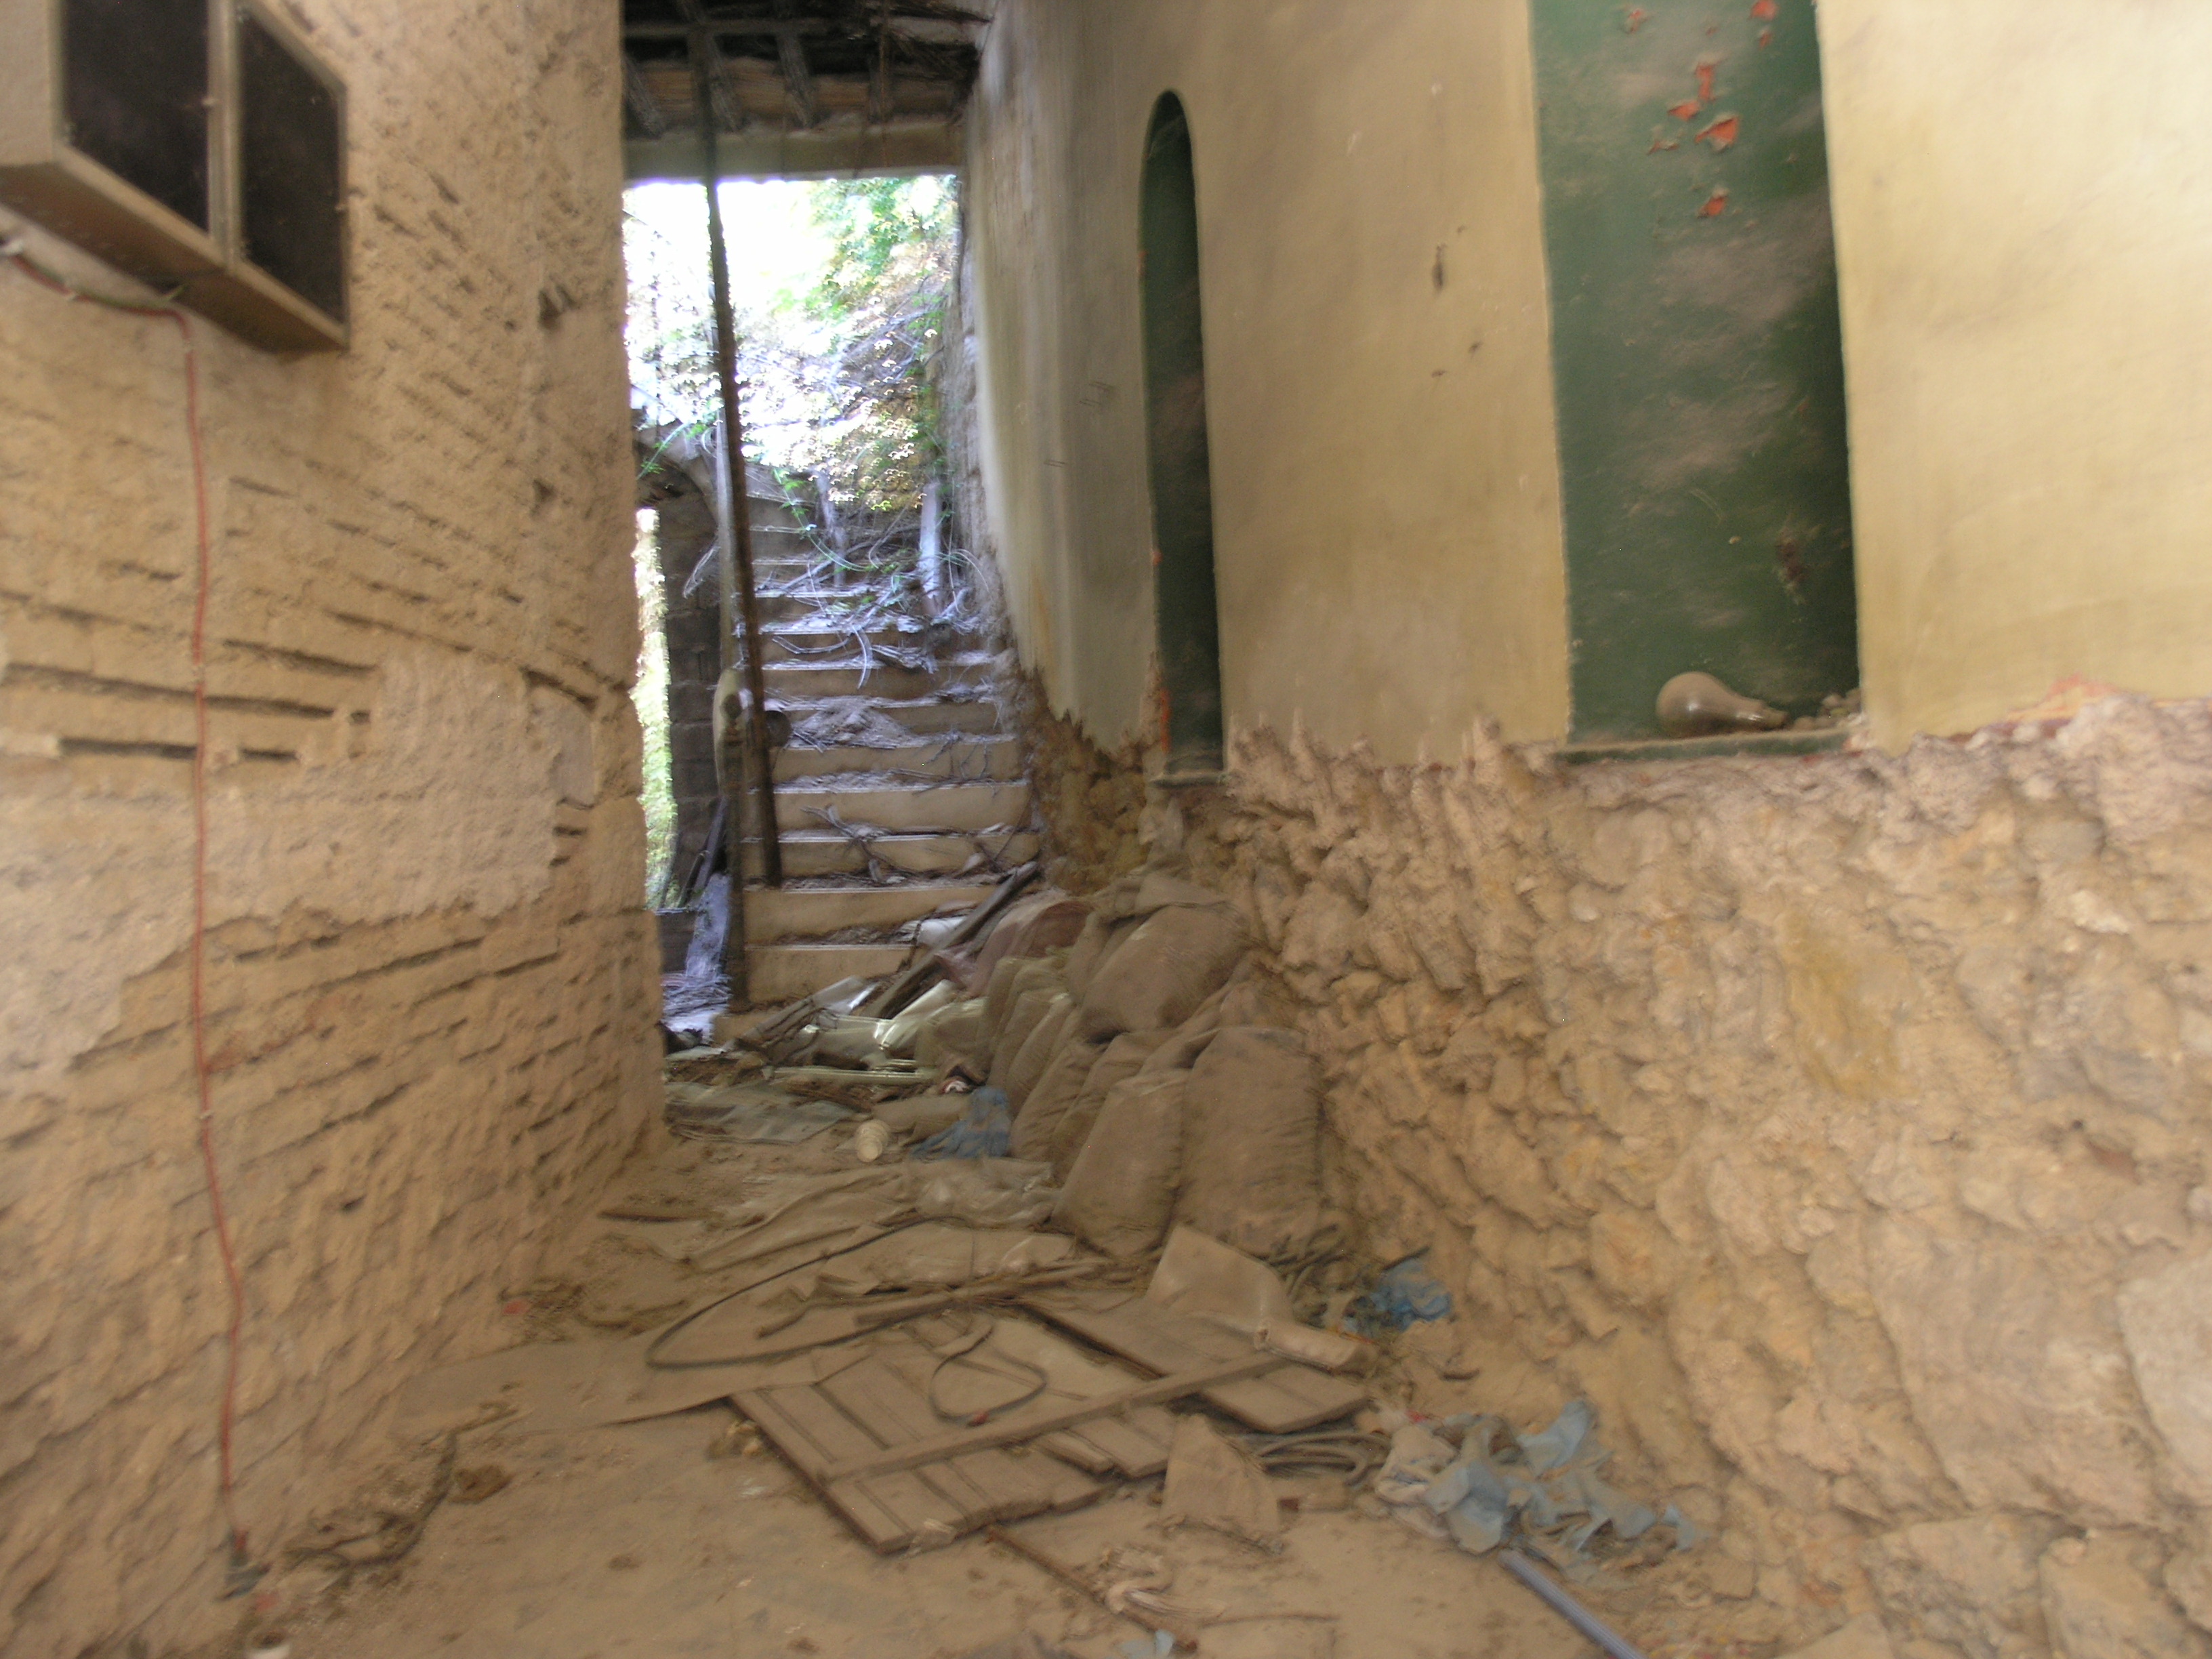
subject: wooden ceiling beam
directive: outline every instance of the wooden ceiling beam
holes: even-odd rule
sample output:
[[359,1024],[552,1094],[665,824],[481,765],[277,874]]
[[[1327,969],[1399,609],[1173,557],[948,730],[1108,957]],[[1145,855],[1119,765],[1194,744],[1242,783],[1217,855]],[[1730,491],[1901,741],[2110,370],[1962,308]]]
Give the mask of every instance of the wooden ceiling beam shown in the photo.
[[657,138],[664,136],[668,129],[665,114],[647,83],[635,59],[625,50],[622,58],[625,102],[634,119],[648,137]]
[[[799,32],[788,29],[776,33],[779,64],[793,108],[793,118],[799,130],[811,130],[819,123],[819,111],[814,81]],[[788,3],[779,6],[779,11],[788,15]]]
[[735,132],[744,125],[744,112],[711,29],[702,0],[678,0],[686,24],[684,31],[695,54],[703,58],[716,125]]
[[878,11],[875,51],[871,65],[869,82],[868,119],[872,125],[881,125],[890,120],[896,104],[888,20],[880,7]]
[[626,38],[641,40],[687,40],[693,28],[702,26],[720,38],[841,34],[860,39],[886,25],[892,33],[902,33],[901,23],[981,25],[989,19],[956,7],[896,3],[876,10],[875,27],[821,16],[799,16],[737,18],[709,15],[699,0],[680,0],[687,20],[680,23],[625,22],[623,32]]

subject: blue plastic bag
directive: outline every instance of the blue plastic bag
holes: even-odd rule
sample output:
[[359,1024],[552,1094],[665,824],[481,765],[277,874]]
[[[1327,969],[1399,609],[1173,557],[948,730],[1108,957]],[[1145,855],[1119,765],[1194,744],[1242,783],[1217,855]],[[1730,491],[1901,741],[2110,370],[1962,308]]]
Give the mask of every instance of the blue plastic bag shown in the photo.
[[911,1155],[917,1159],[1006,1158],[1010,1154],[1012,1117],[1009,1098],[1001,1089],[988,1086],[975,1091],[965,1116],[918,1146]]
[[1342,1323],[1352,1334],[1366,1336],[1405,1330],[1413,1323],[1449,1318],[1454,1307],[1450,1293],[1427,1272],[1425,1255],[1416,1255],[1398,1263],[1384,1273],[1367,1291],[1347,1307]]

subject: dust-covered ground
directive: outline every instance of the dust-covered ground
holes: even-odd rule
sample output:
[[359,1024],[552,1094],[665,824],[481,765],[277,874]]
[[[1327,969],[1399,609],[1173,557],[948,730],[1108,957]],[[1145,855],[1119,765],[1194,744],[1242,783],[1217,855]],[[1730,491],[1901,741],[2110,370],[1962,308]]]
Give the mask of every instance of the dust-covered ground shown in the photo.
[[[635,1423],[582,1429],[533,1429],[528,1415],[463,1431],[454,1444],[452,1486],[396,1562],[339,1571],[325,1556],[301,1559],[268,1583],[258,1604],[262,1643],[283,1639],[294,1659],[382,1659],[428,1654],[526,1659],[819,1655],[828,1659],[946,1659],[1028,1630],[1082,1659],[1107,1659],[1149,1635],[981,1534],[908,1557],[883,1558],[866,1547],[725,1402]],[[1279,1479],[1288,1525],[1279,1555],[1197,1526],[1164,1527],[1157,1478],[1121,1483],[1089,1509],[1011,1523],[1010,1532],[1073,1568],[1091,1569],[1115,1546],[1154,1551],[1173,1568],[1172,1595],[1234,1615],[1202,1631],[1199,1652],[1219,1659],[1580,1659],[1593,1648],[1493,1564],[1407,1531],[1363,1496],[1345,1510],[1292,1508],[1311,1488]],[[507,1304],[519,1342],[622,1337],[656,1328],[726,1286],[655,1247],[653,1223],[599,1217],[581,1229],[540,1282]],[[795,1148],[661,1141],[611,1188],[608,1207],[681,1212],[732,1200],[770,1175],[858,1169],[850,1127],[836,1127]],[[439,1476],[441,1437],[392,1441],[352,1514],[331,1516],[337,1534],[416,1507]],[[1692,1607],[1666,1610],[1665,1568],[1607,1615],[1634,1620],[1653,1659],[1754,1659],[1748,1651],[1667,1638],[1673,1618],[1695,1622]],[[1378,1395],[1403,1395],[1404,1379],[1384,1375]]]

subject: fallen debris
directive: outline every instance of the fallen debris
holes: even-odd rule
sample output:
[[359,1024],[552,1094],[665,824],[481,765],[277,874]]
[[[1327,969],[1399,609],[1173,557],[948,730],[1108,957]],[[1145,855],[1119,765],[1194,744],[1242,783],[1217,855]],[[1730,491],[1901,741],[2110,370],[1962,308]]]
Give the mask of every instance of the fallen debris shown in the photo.
[[1365,1368],[1375,1356],[1372,1346],[1351,1337],[1304,1325],[1298,1321],[1282,1280],[1263,1263],[1188,1226],[1174,1228],[1146,1296],[1166,1310],[1204,1319],[1252,1338],[1259,1346],[1334,1372]]
[[1506,1550],[1498,1554],[1500,1564],[1578,1632],[1597,1644],[1610,1659],[1644,1659],[1643,1654],[1552,1581],[1528,1558],[1516,1551]]
[[484,1502],[507,1486],[512,1480],[507,1469],[495,1464],[486,1464],[456,1469],[449,1501],[456,1504],[471,1504]]
[[993,1642],[962,1656],[960,1659],[1074,1659],[1066,1650],[1048,1642],[1031,1632],[1024,1632],[1016,1636]]
[[1012,1123],[1007,1095],[997,1088],[985,1087],[969,1096],[962,1118],[916,1146],[912,1155],[918,1159],[958,1158],[1005,1158],[1011,1150]]
[[1485,1553],[1510,1542],[1571,1570],[1602,1532],[1626,1546],[1662,1525],[1672,1533],[1675,1550],[1688,1549],[1697,1540],[1695,1528],[1672,1503],[1662,1514],[1613,1489],[1597,1473],[1611,1454],[1591,1437],[1595,1415],[1585,1401],[1571,1401],[1547,1429],[1534,1434],[1515,1434],[1497,1417],[1463,1415],[1437,1421],[1407,1422],[1395,1431],[1391,1455],[1376,1480],[1376,1493],[1415,1530],[1454,1541],[1469,1553]]
[[[1127,1292],[1073,1286],[1030,1293],[1022,1298],[1023,1305],[1074,1335],[1156,1372],[1167,1373],[1254,1353],[1251,1343],[1218,1326],[1177,1313]],[[1369,1401],[1366,1388],[1263,1352],[1265,1364],[1247,1380],[1211,1385],[1203,1391],[1206,1402],[1263,1432],[1281,1434],[1309,1430],[1350,1415]]]
[[1283,1527],[1280,1510],[1264,1468],[1249,1451],[1220,1435],[1204,1417],[1194,1414],[1179,1419],[1166,1472],[1162,1519],[1168,1524],[1186,1521],[1203,1525],[1272,1552],[1279,1549]]
[[854,1109],[830,1100],[807,1097],[767,1083],[719,1087],[678,1082],[666,1085],[666,1120],[672,1133],[688,1138],[715,1138],[783,1145],[796,1144],[854,1115]]
[[1345,1328],[1358,1334],[1369,1336],[1406,1330],[1416,1323],[1438,1321],[1450,1316],[1453,1304],[1449,1291],[1428,1272],[1425,1256],[1417,1255],[1396,1263],[1381,1274],[1369,1289],[1349,1304],[1344,1319]]
[[1196,1645],[1195,1621],[1159,1607],[1152,1599],[1172,1581],[1155,1557],[1138,1581],[1126,1579],[1102,1589],[1086,1575],[1036,1545],[994,1524],[986,1530],[990,1540],[1030,1561],[1114,1614],[1185,1645]]

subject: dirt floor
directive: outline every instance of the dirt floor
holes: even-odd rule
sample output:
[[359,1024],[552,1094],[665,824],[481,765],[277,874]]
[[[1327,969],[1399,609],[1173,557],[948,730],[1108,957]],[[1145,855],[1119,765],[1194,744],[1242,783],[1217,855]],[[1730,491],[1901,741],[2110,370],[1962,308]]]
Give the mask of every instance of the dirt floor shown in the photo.
[[[1148,1632],[1054,1580],[1045,1570],[979,1534],[903,1557],[877,1555],[724,1401],[614,1426],[562,1426],[556,1413],[531,1413],[459,1432],[449,1457],[421,1413],[398,1425],[390,1454],[351,1511],[331,1516],[331,1538],[369,1531],[380,1516],[411,1516],[445,1474],[453,1478],[410,1545],[405,1529],[350,1548],[356,1555],[404,1547],[397,1561],[339,1571],[327,1556],[305,1558],[270,1582],[260,1602],[267,1645],[285,1644],[292,1659],[386,1659],[424,1654],[523,1659],[820,1655],[828,1659],[950,1659],[1026,1630],[1086,1659],[1155,1652]],[[1406,1530],[1364,1494],[1329,1513],[1290,1509],[1279,1554],[1194,1525],[1163,1526],[1159,1478],[1116,1483],[1088,1509],[1012,1522],[1007,1530],[1072,1566],[1091,1568],[1115,1546],[1152,1550],[1173,1567],[1172,1595],[1231,1615],[1202,1631],[1199,1650],[1209,1659],[1578,1659],[1596,1650],[1495,1565]],[[589,1340],[592,1352],[656,1328],[732,1282],[670,1259],[665,1230],[691,1224],[597,1218],[585,1224],[543,1281],[507,1304],[522,1345]],[[793,1148],[664,1140],[640,1158],[609,1193],[609,1207],[684,1209],[727,1202],[780,1174],[860,1170],[848,1125]],[[1654,1659],[1732,1652],[1692,1643],[1646,1641]],[[1295,1500],[1310,1487],[1278,1480],[1280,1496]]]

